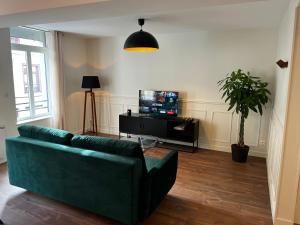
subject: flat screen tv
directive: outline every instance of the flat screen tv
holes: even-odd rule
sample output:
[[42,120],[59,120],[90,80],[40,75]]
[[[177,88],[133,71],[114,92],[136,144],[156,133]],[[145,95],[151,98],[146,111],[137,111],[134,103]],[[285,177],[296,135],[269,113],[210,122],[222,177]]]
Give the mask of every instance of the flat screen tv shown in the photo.
[[178,100],[179,94],[178,92],[170,91],[157,91],[143,90],[139,90],[139,113],[144,114],[148,114],[152,116],[177,116],[178,112]]

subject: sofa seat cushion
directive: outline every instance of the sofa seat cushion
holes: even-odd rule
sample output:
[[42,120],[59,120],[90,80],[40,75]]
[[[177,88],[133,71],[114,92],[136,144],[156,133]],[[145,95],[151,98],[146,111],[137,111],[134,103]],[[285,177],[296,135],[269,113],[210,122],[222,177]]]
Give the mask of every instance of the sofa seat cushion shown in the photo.
[[71,133],[67,131],[58,129],[45,127],[41,126],[27,125],[23,125],[18,127],[18,129],[20,136],[29,138],[36,139],[49,142],[66,145],[70,145],[71,144],[71,140],[74,135]]
[[119,140],[104,137],[90,136],[76,135],[71,139],[71,144],[73,147],[92,150],[123,156],[136,158],[141,159],[142,163],[143,174],[147,174],[147,170],[143,153],[141,146],[137,143],[131,141]]

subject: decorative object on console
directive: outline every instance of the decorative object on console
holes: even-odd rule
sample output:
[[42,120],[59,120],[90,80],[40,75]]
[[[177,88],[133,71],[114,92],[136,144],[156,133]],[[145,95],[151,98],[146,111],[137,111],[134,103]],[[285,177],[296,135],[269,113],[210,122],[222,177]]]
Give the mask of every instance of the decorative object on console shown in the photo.
[[131,109],[128,109],[127,111],[127,115],[130,116],[131,116]]
[[159,46],[157,41],[153,35],[149,33],[142,30],[142,26],[144,25],[145,19],[138,19],[138,24],[141,26],[141,30],[134,33],[129,36],[126,41],[124,45],[124,49],[125,51],[140,52],[151,52],[159,50]]
[[239,139],[238,144],[234,144],[231,146],[232,152],[232,157],[233,161],[240,162],[246,162],[249,150],[249,146],[244,144],[244,127],[245,119],[247,119],[250,110],[251,110],[262,115],[263,111],[262,106],[266,105],[269,101],[270,91],[267,89],[268,83],[263,81],[258,77],[251,76],[249,72],[245,73],[241,69],[232,72],[229,76],[218,82],[218,85],[221,86],[220,91],[223,93],[222,98],[226,97],[225,103],[229,101],[229,105],[228,111],[234,109],[236,113],[240,113],[241,117],[239,133]]
[[96,110],[95,95],[93,91],[93,88],[100,88],[100,84],[98,76],[83,76],[82,82],[82,86],[81,87],[85,89],[90,89],[86,91],[85,92],[84,110],[83,127],[83,132],[81,133],[85,134],[85,128],[86,114],[86,110],[87,98],[89,94],[91,97],[91,103],[92,121],[92,132],[96,134],[96,136],[98,132],[97,127],[97,117]]
[[184,120],[184,122],[180,124],[179,125],[174,127],[173,129],[179,131],[184,131],[188,125],[189,125],[193,122],[193,118],[187,117],[189,118],[183,118]]
[[283,69],[283,68],[287,68],[288,66],[288,61],[284,61],[280,59],[280,60],[275,63],[279,66],[279,67]]

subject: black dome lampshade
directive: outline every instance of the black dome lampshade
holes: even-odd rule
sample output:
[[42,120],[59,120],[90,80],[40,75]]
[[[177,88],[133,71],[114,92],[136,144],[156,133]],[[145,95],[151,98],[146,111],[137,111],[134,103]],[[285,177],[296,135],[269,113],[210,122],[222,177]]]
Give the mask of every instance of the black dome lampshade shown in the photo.
[[129,36],[126,41],[124,45],[124,49],[125,51],[138,52],[151,52],[159,50],[159,45],[155,37],[151,34],[142,30],[142,26],[144,25],[144,19],[139,19],[138,22],[141,27],[141,30],[134,33]]
[[101,87],[100,84],[98,76],[83,76],[82,81],[82,86],[80,87],[84,88],[89,89],[92,91],[93,88],[99,88]]

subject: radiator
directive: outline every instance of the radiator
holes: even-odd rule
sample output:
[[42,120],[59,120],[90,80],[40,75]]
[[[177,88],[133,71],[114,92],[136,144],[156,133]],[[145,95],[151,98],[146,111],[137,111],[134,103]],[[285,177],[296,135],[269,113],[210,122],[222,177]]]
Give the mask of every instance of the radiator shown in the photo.
[[5,126],[0,125],[0,164],[6,161],[5,156],[5,143],[6,133]]

